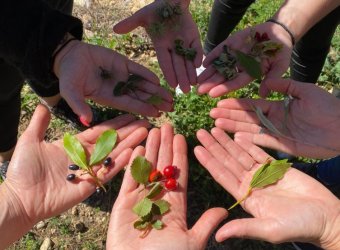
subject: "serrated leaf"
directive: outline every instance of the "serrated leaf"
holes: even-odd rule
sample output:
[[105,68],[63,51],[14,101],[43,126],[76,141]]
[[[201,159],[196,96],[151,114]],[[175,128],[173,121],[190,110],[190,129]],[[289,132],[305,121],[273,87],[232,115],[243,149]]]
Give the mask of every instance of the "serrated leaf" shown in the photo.
[[260,62],[258,62],[255,58],[244,53],[238,50],[236,50],[236,56],[238,61],[244,68],[247,73],[253,78],[261,80],[262,76],[262,74]]
[[144,198],[136,204],[133,208],[133,212],[137,214],[138,216],[143,217],[149,214],[151,211],[153,203],[150,199],[146,198]]
[[104,159],[113,149],[116,143],[117,139],[117,133],[115,130],[111,129],[107,130],[101,134],[98,138],[96,142],[94,151],[92,152],[89,165],[92,166],[98,163]]
[[68,133],[65,133],[63,140],[64,149],[67,154],[72,161],[81,168],[83,169],[87,169],[88,168],[86,156],[84,149],[82,145],[75,136],[72,135]]
[[161,230],[163,227],[163,222],[161,220],[157,220],[152,223],[152,227],[157,230]]
[[288,159],[284,159],[282,160],[275,160],[260,167],[255,173],[250,184],[251,189],[252,188],[261,188],[266,186],[272,184],[276,183],[278,180],[282,179],[284,175],[291,166],[293,164],[289,163],[288,164]]
[[150,174],[152,169],[150,164],[146,159],[145,157],[139,156],[135,158],[131,166],[131,174],[135,181],[141,184],[147,184],[148,180]]
[[139,220],[133,223],[135,224],[133,225],[135,229],[142,230],[146,229],[150,224],[150,222],[148,221]]
[[146,197],[150,199],[153,199],[154,198],[162,192],[163,188],[163,187],[158,181],[150,190],[147,195]]
[[153,95],[149,97],[146,101],[148,103],[154,105],[158,105],[162,104],[163,100],[160,96],[157,95]]
[[170,203],[163,199],[159,200],[158,200],[154,202],[154,205],[158,207],[160,212],[160,215],[162,215],[169,211],[170,207]]

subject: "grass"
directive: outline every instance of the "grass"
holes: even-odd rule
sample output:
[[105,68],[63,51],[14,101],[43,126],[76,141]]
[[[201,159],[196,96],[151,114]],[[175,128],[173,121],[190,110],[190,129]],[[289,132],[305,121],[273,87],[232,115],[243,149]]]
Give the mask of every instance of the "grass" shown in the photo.
[[[228,208],[235,200],[218,184],[214,181],[208,172],[198,163],[193,154],[193,147],[199,144],[195,136],[196,131],[201,128],[209,129],[213,128],[213,121],[209,116],[209,112],[216,104],[219,99],[214,99],[204,95],[199,97],[193,89],[188,95],[175,95],[175,111],[166,116],[172,122],[177,132],[186,136],[189,147],[189,160],[188,207],[188,225],[192,226],[204,211],[209,208],[219,206]],[[71,242],[73,249],[102,249],[97,243],[101,240],[105,241],[105,233],[107,229],[107,221],[97,228],[89,228],[88,232],[76,236],[68,218],[55,217],[48,220],[48,230],[54,229],[59,236],[59,240],[56,244],[59,249],[71,249]],[[100,29],[84,39],[88,42],[110,48],[130,57],[134,51],[138,51],[137,55],[151,51],[152,47],[149,40],[142,36],[131,33],[122,36],[108,35],[107,31]],[[330,87],[340,82],[340,32],[338,28],[332,41],[332,47],[319,80],[320,85]],[[282,1],[278,0],[258,0],[250,8],[234,31],[263,22],[273,14]],[[289,244],[275,245],[260,241],[240,239],[231,239],[221,244],[216,243],[212,236],[206,249],[212,249],[261,250],[278,249],[276,250],[293,249]],[[99,196],[99,206],[98,202],[98,196],[92,196],[85,203],[93,207],[94,213],[99,216],[104,212],[110,211],[120,187],[122,175],[121,173],[109,186],[108,194]],[[192,15],[198,26],[203,40],[207,32],[210,11],[213,0],[193,0],[190,7]],[[39,100],[34,93],[25,86],[22,97],[22,123],[27,124]],[[43,239],[34,232],[30,232],[20,239],[12,249],[39,249]],[[257,94],[259,86],[258,81],[229,94],[223,98],[233,97],[238,98],[250,97],[258,98]],[[57,119],[53,119],[50,125],[48,139],[52,140],[70,129],[65,123]],[[157,74],[161,79],[161,85],[167,86],[160,69],[157,61],[152,60],[140,61]],[[229,218],[224,223],[236,218],[250,217],[239,206],[231,211]],[[102,110],[101,115],[106,119],[113,117],[119,113],[111,109],[99,106]],[[270,97],[277,100],[283,96],[275,94]],[[75,242],[75,237],[80,237],[80,242]]]

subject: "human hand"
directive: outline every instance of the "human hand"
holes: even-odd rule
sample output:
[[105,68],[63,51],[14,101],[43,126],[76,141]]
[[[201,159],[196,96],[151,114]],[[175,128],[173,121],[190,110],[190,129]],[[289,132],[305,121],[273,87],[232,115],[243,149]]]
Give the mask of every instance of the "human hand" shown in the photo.
[[[309,83],[303,83],[291,80],[277,79],[268,79],[264,83],[268,89],[292,96],[294,98],[290,103],[286,114],[283,101],[255,100],[256,99],[227,99],[220,101],[215,109],[211,110],[210,114],[212,118],[216,119],[215,126],[227,131],[235,133],[235,137],[241,137],[261,146],[268,147],[287,153],[306,157],[319,158],[324,158],[333,157],[340,154],[340,138],[339,134],[340,122],[340,100],[319,87]],[[260,107],[265,115],[274,125],[278,129],[285,135],[284,137],[270,133],[260,133],[262,128],[261,123],[253,109],[255,107]]]
[[[116,33],[123,34],[127,33],[140,26],[144,27],[151,38],[154,45],[159,63],[165,78],[171,87],[175,88],[178,84],[183,92],[186,93],[190,91],[190,85],[196,84],[196,68],[202,65],[203,55],[203,51],[197,26],[194,22],[189,11],[189,0],[182,1],[176,0],[162,0],[158,1],[155,1],[141,9],[130,17],[120,22],[114,26],[114,30]],[[168,24],[163,27],[163,32],[152,32],[151,29],[155,23],[159,24],[161,23],[160,18],[157,12],[163,3],[168,3],[172,5],[180,4],[182,13],[174,17],[173,23]],[[186,60],[181,56],[176,54],[174,40],[179,39],[184,41],[183,47],[187,48],[189,47],[198,51],[194,61]]]
[[109,227],[107,239],[107,249],[160,249],[164,250],[169,249],[204,249],[206,243],[210,235],[214,229],[227,215],[226,209],[216,208],[210,209],[204,213],[191,230],[187,229],[186,219],[188,166],[186,142],[183,135],[173,135],[173,128],[167,124],[160,129],[155,128],[150,131],[145,148],[141,147],[137,147],[132,156],[130,162],[138,155],[144,155],[155,169],[161,170],[168,165],[173,165],[177,166],[178,172],[178,186],[176,190],[164,194],[163,198],[171,204],[170,211],[163,216],[162,220],[166,226],[160,230],[151,230],[145,238],[140,238],[141,232],[133,228],[133,224],[137,218],[132,209],[135,204],[144,197],[138,185],[131,176],[130,167],[126,170],[120,193],[113,207]]
[[[124,56],[110,49],[77,41],[71,41],[57,56],[54,65],[54,71],[59,79],[61,95],[68,103],[75,113],[89,123],[92,121],[92,113],[90,107],[85,103],[85,99],[90,99],[100,104],[126,111],[140,114],[146,116],[159,116],[161,111],[171,111],[173,99],[170,93],[160,86],[158,77],[153,73],[144,67],[130,60]],[[120,80],[126,82],[130,74],[141,76],[144,80],[140,81],[134,93],[130,93],[119,96],[114,96],[113,91]],[[161,103],[153,105],[146,100],[153,95],[156,95],[161,98]],[[101,76],[103,69],[108,72],[108,76]]]
[[[321,184],[312,178],[297,170],[291,168],[286,173],[284,177],[275,184],[259,189],[254,189],[251,193],[241,204],[244,210],[251,214],[254,218],[235,219],[227,223],[217,231],[216,240],[220,242],[229,238],[236,237],[264,240],[274,243],[294,241],[309,242],[321,246],[326,249],[339,249],[340,243],[340,202],[334,195]],[[204,130],[197,131],[197,137],[203,146],[197,146],[194,151],[199,162],[209,171],[213,178],[229,192],[235,199],[240,200],[247,192],[250,183],[255,171],[271,157],[261,149],[242,138],[235,138],[235,142],[222,130],[218,128],[213,128],[210,134]]]
[[[49,123],[50,117],[48,109],[43,106],[38,106],[27,130],[23,133],[18,142],[7,172],[7,178],[1,186],[0,194],[5,194],[7,198],[1,197],[3,201],[11,204],[10,215],[17,214],[17,219],[12,224],[16,225],[17,230],[8,230],[9,224],[3,232],[2,222],[3,216],[0,220],[0,226],[1,238],[6,241],[21,236],[15,234],[25,233],[24,229],[28,230],[36,223],[41,220],[61,213],[87,198],[96,190],[96,184],[88,174],[81,175],[81,170],[76,171],[78,175],[77,179],[71,182],[66,180],[66,177],[69,172],[68,167],[72,162],[68,157],[63,147],[63,141],[59,140],[52,143],[44,142],[44,135]],[[103,123],[78,134],[77,137],[84,147],[87,153],[93,151],[97,137],[106,130],[112,128],[117,130],[118,136],[118,143],[109,155],[114,161],[114,166],[110,168],[105,169],[95,166],[93,171],[97,173],[98,179],[103,183],[108,181],[118,173],[128,162],[133,148],[146,138],[147,132],[148,122],[144,120],[135,120],[133,116],[129,115],[124,115]],[[7,245],[0,240],[2,246]],[[18,221],[23,222],[18,226]]]
[[[218,97],[235,90],[239,89],[243,87],[254,79],[238,65],[239,72],[236,78],[227,81],[213,66],[213,62],[223,51],[223,46],[225,45],[234,50],[239,50],[245,53],[249,53],[251,44],[248,42],[252,31],[253,30],[262,34],[267,32],[269,39],[282,45],[283,47],[277,52],[275,56],[261,61],[262,72],[265,78],[279,78],[288,68],[292,51],[292,43],[289,35],[281,26],[267,21],[266,23],[260,24],[253,27],[242,30],[232,35],[210,52],[204,60],[203,65],[206,68],[198,78],[198,93],[203,94],[207,93],[212,97]],[[268,90],[265,86],[261,85],[260,90],[260,95],[265,97],[268,93]]]

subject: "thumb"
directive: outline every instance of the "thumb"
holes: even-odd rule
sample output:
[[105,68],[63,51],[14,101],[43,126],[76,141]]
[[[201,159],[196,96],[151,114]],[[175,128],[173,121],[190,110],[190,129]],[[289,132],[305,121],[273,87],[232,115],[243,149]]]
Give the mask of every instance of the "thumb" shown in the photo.
[[303,84],[305,83],[298,82],[291,79],[273,78],[267,78],[262,82],[261,86],[262,85],[270,90],[274,91],[293,96],[294,97],[300,97],[301,94],[303,90]]
[[262,98],[264,98],[270,93],[270,89],[264,84],[263,83],[264,81],[265,83],[266,79],[280,79],[285,71],[287,67],[281,63],[279,62],[275,62],[277,63],[273,64],[269,71],[265,74],[265,78],[264,80],[260,86],[259,93]]
[[213,208],[204,212],[204,213],[195,224],[190,231],[190,233],[197,242],[198,246],[199,245],[198,249],[204,249],[210,236],[218,225],[222,222],[222,220],[226,218],[228,214],[227,210],[223,208]]
[[28,136],[32,138],[36,138],[40,141],[44,140],[45,133],[48,127],[50,120],[50,113],[47,107],[43,105],[39,104],[35,110],[35,111],[27,129],[25,131],[23,135],[23,136],[27,137]]
[[120,34],[125,34],[135,29],[140,26],[145,26],[143,20],[144,15],[145,17],[145,11],[142,9],[139,10],[131,16],[121,21],[114,26],[113,29],[114,32]]
[[[267,219],[248,218],[244,219],[236,219],[229,222],[219,229],[216,234],[216,241],[221,242],[229,238],[246,238],[253,239],[264,240],[272,242],[278,242],[278,238],[280,235],[276,233],[273,227],[275,227],[273,220]],[[276,238],[273,237],[276,236]]]

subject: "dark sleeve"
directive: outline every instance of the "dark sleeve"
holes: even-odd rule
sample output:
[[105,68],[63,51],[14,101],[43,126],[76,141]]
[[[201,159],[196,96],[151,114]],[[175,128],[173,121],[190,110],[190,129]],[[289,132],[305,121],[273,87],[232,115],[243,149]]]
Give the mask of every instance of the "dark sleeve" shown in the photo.
[[82,36],[82,22],[76,18],[62,13],[51,8],[40,0],[0,0],[0,57],[9,63],[14,65],[19,68],[27,79],[36,81],[46,86],[57,79],[52,71],[53,64],[52,59],[52,55],[59,43],[67,31],[81,41]]

